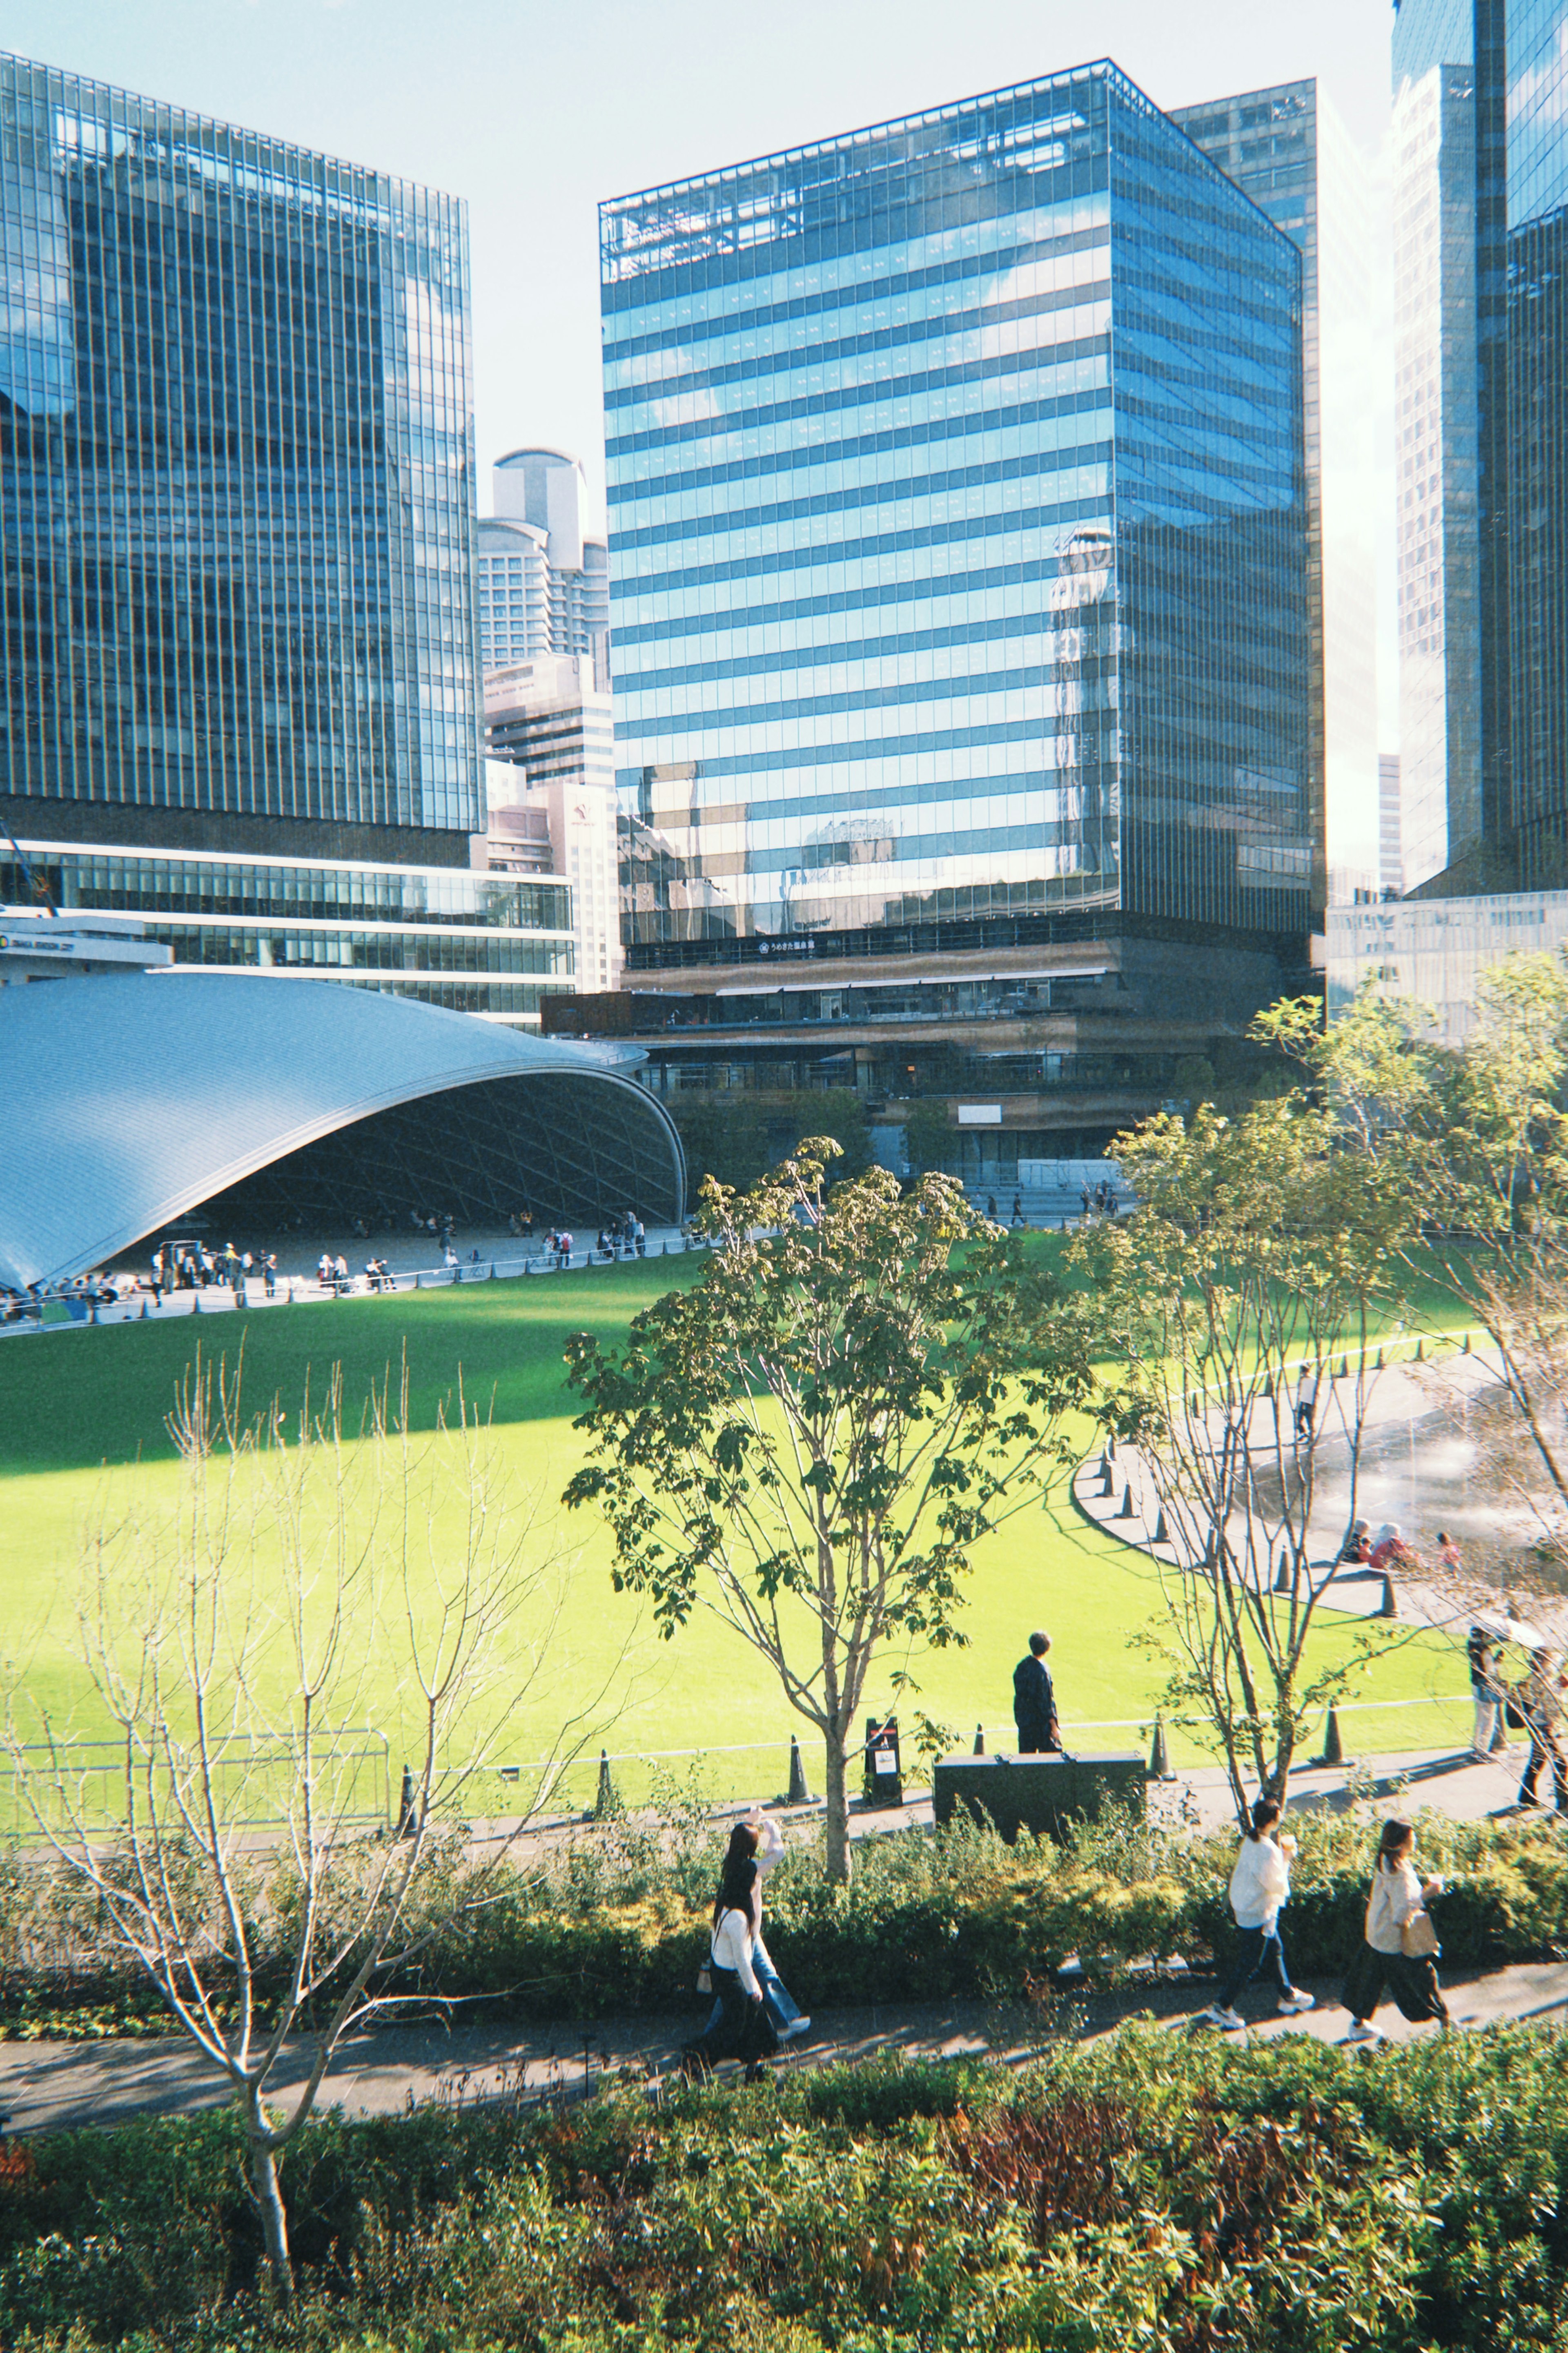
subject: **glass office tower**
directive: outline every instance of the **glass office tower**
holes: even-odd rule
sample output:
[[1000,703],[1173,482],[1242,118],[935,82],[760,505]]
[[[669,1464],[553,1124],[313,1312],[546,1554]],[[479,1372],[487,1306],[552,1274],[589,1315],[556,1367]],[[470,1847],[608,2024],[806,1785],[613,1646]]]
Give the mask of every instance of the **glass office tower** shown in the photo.
[[1373,474],[1370,268],[1366,228],[1373,204],[1369,176],[1335,110],[1315,79],[1171,109],[1172,117],[1301,249],[1303,389],[1311,649],[1313,803],[1325,812],[1321,830],[1366,833],[1378,792],[1375,554],[1370,490]]
[[1568,259],[1568,0],[1399,0],[1394,43],[1395,259],[1403,813],[1406,883],[1445,892],[1558,887],[1568,880],[1568,355],[1563,286]]
[[0,58],[0,224],[6,290],[0,337],[0,820],[19,835],[192,849],[463,864],[483,823],[473,580],[473,472],[466,219],[456,199],[15,58]]
[[1310,923],[1313,857],[1299,251],[1112,64],[1100,64],[604,205],[601,223],[618,779],[634,845],[626,915],[628,972],[872,960],[890,980],[900,956],[939,953],[942,984],[995,977],[998,956],[1121,935],[1255,951],[1263,961],[1300,952]]

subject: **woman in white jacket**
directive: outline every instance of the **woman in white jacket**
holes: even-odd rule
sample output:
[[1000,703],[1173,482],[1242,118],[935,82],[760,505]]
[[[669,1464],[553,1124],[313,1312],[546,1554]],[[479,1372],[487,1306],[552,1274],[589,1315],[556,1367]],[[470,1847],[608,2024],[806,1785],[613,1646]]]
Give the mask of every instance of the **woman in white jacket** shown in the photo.
[[1442,1893],[1444,1883],[1439,1876],[1423,1882],[1414,1867],[1415,1828],[1408,1820],[1388,1820],[1384,1823],[1365,1918],[1363,1946],[1351,1966],[1343,1998],[1353,2021],[1348,2042],[1376,2042],[1380,2032],[1370,2021],[1387,1985],[1402,2014],[1412,2022],[1436,2021],[1446,2029],[1450,2020],[1437,1980],[1433,1937],[1426,1937],[1427,1951],[1408,1952],[1410,1925],[1425,1913],[1428,1899]]
[[682,2062],[688,2074],[705,2076],[716,2060],[733,2056],[747,2063],[749,2073],[760,2071],[760,2062],[778,2050],[777,2036],[764,2006],[763,1990],[752,1962],[753,1922],[752,1905],[755,1876],[756,1835],[732,1837],[712,1911],[709,1967],[714,1993],[718,1996],[718,2015],[696,2041],[683,2048]]
[[1297,1847],[1293,1838],[1278,1834],[1281,1808],[1278,1800],[1263,1797],[1257,1801],[1229,1883],[1229,1901],[1237,1926],[1239,1944],[1235,1964],[1214,2004],[1203,2014],[1207,2021],[1228,2031],[1240,2030],[1246,2022],[1233,2006],[1237,1996],[1266,1964],[1271,1968],[1278,1990],[1280,2013],[1304,2012],[1314,2007],[1314,1996],[1292,1987],[1279,1929],[1279,1914],[1289,1893],[1289,1864]]

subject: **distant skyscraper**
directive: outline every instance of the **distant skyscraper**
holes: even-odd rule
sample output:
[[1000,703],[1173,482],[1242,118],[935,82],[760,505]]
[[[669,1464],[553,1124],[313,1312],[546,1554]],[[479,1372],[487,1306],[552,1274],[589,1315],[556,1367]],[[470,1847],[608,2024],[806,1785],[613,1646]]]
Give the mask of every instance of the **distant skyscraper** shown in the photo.
[[1396,371],[1404,848],[1406,881],[1456,891],[1558,885],[1568,881],[1568,0],[1400,0],[1394,39]]
[[614,988],[622,965],[617,886],[616,804],[612,705],[609,694],[595,691],[593,659],[586,656],[549,656],[497,669],[487,673],[489,833],[485,857],[491,873],[550,871],[572,884],[578,989],[592,993]]
[[[331,977],[525,1023],[538,1021],[540,997],[574,985],[569,895],[559,883],[512,887],[470,872],[470,839],[482,829],[481,712],[476,655],[468,265],[465,209],[455,198],[14,57],[0,59],[0,820],[60,906],[138,915],[181,965]],[[0,833],[0,901],[26,897],[28,879]]]
[[1375,553],[1366,492],[1373,470],[1371,382],[1367,336],[1372,301],[1367,228],[1371,207],[1370,179],[1335,110],[1317,82],[1311,79],[1171,111],[1173,119],[1298,246],[1302,253],[1302,332],[1312,670],[1314,807],[1366,825],[1377,793]]
[[1398,754],[1379,755],[1379,848],[1378,883],[1383,892],[1402,894],[1405,887],[1402,835],[1401,764]]
[[607,691],[609,683],[607,554],[604,541],[584,537],[581,521],[582,469],[577,461],[558,451],[524,448],[500,459],[493,473],[494,516],[479,526],[479,607],[481,657],[485,670],[545,657],[588,658],[597,691]]

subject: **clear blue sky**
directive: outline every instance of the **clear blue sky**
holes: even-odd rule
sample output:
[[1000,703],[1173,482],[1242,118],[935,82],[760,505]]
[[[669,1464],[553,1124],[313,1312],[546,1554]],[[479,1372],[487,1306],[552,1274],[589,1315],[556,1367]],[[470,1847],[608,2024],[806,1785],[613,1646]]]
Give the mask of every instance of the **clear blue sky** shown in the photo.
[[466,196],[472,219],[479,445],[481,468],[518,443],[553,443],[584,457],[595,501],[602,494],[595,204],[601,199],[1109,55],[1164,107],[1315,73],[1326,86],[1370,163],[1377,162],[1387,120],[1389,7],[1384,0],[1104,0],[1093,10],[1061,0],[802,0],[763,8],[729,0],[0,0],[0,47],[349,157]]
[[341,154],[467,196],[473,232],[479,449],[482,461],[521,441],[556,442],[582,454],[599,487],[596,200],[1109,54],[1163,106],[1317,73],[1370,157],[1375,153],[1387,113],[1388,8],[1379,0],[1215,0],[1183,7],[1168,0],[1104,0],[1094,11],[1054,0],[796,0],[766,8],[721,0],[0,0],[0,47]]

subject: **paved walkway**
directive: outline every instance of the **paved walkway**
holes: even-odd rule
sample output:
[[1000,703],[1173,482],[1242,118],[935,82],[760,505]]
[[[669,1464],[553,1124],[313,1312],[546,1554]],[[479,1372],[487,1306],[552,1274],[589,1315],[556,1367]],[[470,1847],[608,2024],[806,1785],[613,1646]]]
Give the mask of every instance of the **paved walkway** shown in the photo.
[[[348,2041],[328,2082],[322,2102],[356,2116],[398,2113],[413,2103],[574,2095],[619,2070],[637,2077],[668,2073],[701,2021],[696,2003],[689,2016],[611,2018],[587,2025],[528,2030],[495,2024],[388,2028]],[[808,2044],[792,2046],[778,2064],[785,2068],[856,2061],[894,2050],[911,2057],[981,2056],[1015,2065],[1036,2054],[1053,2036],[1098,2037],[1131,2017],[1197,2032],[1214,1985],[1177,1971],[1113,1992],[1095,1992],[1068,1972],[1058,1978],[1054,2001],[1043,2006],[974,2001],[843,2010],[817,2016]],[[0,2105],[12,2136],[121,2122],[146,2115],[185,2116],[223,2105],[228,2094],[222,2078],[181,2038],[115,2042],[0,2043]],[[1568,2023],[1568,1963],[1537,1963],[1489,1972],[1452,1971],[1444,1983],[1456,2024],[1472,2028],[1506,2021]],[[1242,2000],[1257,2012],[1247,2032],[1264,2038],[1292,2031],[1335,2042],[1344,2037],[1350,2020],[1338,2001],[1339,1979],[1303,1978],[1321,2007],[1302,2017],[1279,2018],[1257,1991]],[[1389,2004],[1376,2020],[1391,2042],[1419,2035]],[[290,2052],[279,2079],[279,2102],[304,2073],[304,2059]]]
[[[1365,1474],[1357,1488],[1357,1509],[1374,1523],[1384,1510],[1400,1516],[1416,1547],[1432,1545],[1437,1526],[1446,1523],[1467,1534],[1478,1515],[1473,1476],[1474,1447],[1459,1435],[1471,1406],[1497,1386],[1496,1366],[1483,1347],[1462,1352],[1444,1347],[1441,1363],[1407,1361],[1369,1370],[1362,1442]],[[1348,1431],[1357,1376],[1324,1381],[1319,1392],[1313,1511],[1304,1541],[1320,1608],[1364,1618],[1383,1613],[1390,1592],[1400,1620],[1463,1632],[1471,1607],[1421,1577],[1335,1565],[1349,1515]],[[1133,1446],[1086,1457],[1072,1479],[1072,1500],[1082,1515],[1107,1534],[1170,1567],[1195,1568],[1207,1531],[1201,1509],[1162,1495],[1153,1465]],[[1293,1457],[1290,1404],[1259,1398],[1249,1418],[1247,1443],[1266,1481],[1289,1472]],[[1228,1526],[1233,1556],[1248,1577],[1269,1578],[1287,1533],[1280,1517],[1237,1512]],[[1568,1602],[1554,1608],[1531,1601],[1530,1615],[1560,1646],[1568,1635]],[[1531,1532],[1518,1512],[1520,1541]]]

